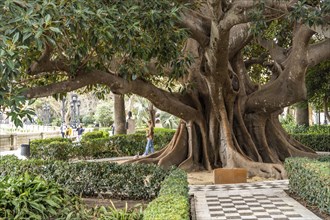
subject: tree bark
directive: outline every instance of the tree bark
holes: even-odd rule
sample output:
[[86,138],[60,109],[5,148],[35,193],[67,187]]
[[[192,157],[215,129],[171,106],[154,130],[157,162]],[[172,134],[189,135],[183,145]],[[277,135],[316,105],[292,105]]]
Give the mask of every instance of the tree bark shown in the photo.
[[125,125],[126,121],[125,106],[125,104],[124,95],[120,95],[114,94],[114,116],[115,130],[115,134],[126,134],[126,129]]
[[297,125],[308,127],[309,125],[309,114],[308,103],[303,103],[303,104],[296,106],[296,121]]

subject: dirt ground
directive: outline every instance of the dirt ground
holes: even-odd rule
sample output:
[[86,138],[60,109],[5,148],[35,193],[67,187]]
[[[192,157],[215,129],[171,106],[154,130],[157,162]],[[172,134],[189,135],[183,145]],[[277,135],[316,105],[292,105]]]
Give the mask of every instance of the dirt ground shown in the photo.
[[[188,181],[190,185],[209,185],[214,184],[214,180],[213,171],[201,171],[199,172],[192,172],[188,173]],[[255,176],[257,177],[249,178],[248,177],[247,182],[253,182],[266,181],[270,181],[275,179],[271,178],[268,178],[268,179]]]

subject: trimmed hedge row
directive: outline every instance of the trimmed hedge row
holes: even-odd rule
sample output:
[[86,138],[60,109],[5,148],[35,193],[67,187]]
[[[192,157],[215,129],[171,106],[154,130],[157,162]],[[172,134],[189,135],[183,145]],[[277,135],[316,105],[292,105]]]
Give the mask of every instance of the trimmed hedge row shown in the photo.
[[4,156],[0,158],[0,176],[19,176],[26,172],[34,176],[41,175],[46,181],[54,181],[67,189],[70,194],[89,196],[93,196],[101,194],[112,198],[125,199],[145,199],[149,200],[156,197],[161,187],[161,183],[170,172],[152,164],[124,164],[120,165],[116,163],[102,162],[85,162],[69,163],[64,161],[36,160],[19,160],[14,156]]
[[289,182],[289,190],[301,197],[310,204],[315,205],[321,210],[330,214],[330,157],[326,156],[319,159],[295,158],[287,158],[285,161],[285,168],[288,174]]
[[292,137],[301,143],[307,146],[316,151],[323,151],[330,152],[330,134],[306,134],[303,133],[299,134],[291,134]]
[[187,176],[185,172],[179,169],[176,169],[171,172],[162,183],[161,190],[160,188],[159,196],[150,203],[144,212],[144,220],[156,220],[171,219],[186,220],[190,219],[189,201]]
[[[133,156],[137,154],[141,154],[145,151],[146,139],[144,132],[139,132],[135,134],[109,136],[111,137],[105,137],[106,133],[102,131],[95,131],[93,132],[89,132],[84,135],[81,143],[77,144],[72,143],[69,139],[59,138],[55,138],[31,141],[31,158],[41,159],[68,160],[74,158],[106,158],[110,157]],[[154,147],[156,151],[164,147],[169,143],[175,132],[175,130],[165,129],[155,129]]]

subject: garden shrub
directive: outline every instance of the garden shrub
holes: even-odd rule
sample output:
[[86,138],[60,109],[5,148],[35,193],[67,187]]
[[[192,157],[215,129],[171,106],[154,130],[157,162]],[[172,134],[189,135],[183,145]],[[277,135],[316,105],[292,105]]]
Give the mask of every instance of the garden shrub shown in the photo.
[[165,219],[178,220],[182,220],[189,219],[190,214],[189,210],[188,189],[188,185],[187,176],[185,172],[179,169],[174,169],[166,179],[162,183],[162,185],[158,197],[151,202],[150,202],[148,206],[144,212],[144,220],[161,220]]
[[[78,144],[72,144],[71,140],[63,138],[54,138],[38,140],[31,142],[31,157],[34,158],[60,160],[66,160],[76,158],[85,158],[83,159],[118,157],[140,155],[144,152],[146,143],[145,133],[140,133],[125,135],[118,135],[107,137],[105,137],[106,133],[102,131],[96,131],[92,132],[89,132],[83,135],[82,141]],[[174,135],[175,131],[170,129],[156,129],[155,133],[154,144],[155,151],[159,150],[167,145]]]
[[310,148],[316,151],[325,151],[330,152],[330,133],[326,134],[308,133],[302,133],[300,134],[291,134],[292,137],[301,143]]
[[82,139],[83,140],[85,141],[93,139],[106,138],[109,136],[107,132],[106,131],[102,131],[101,130],[97,131],[87,132],[83,134]]
[[44,159],[52,158],[54,160],[68,160],[74,156],[74,152],[73,150],[72,143],[63,141],[56,141],[49,143],[45,148],[44,146],[41,156],[41,158]]
[[285,168],[288,174],[289,182],[289,187],[290,191],[298,195],[306,201],[312,205],[316,205],[321,210],[330,213],[330,156],[325,156],[318,159],[296,158],[287,158],[285,161]]
[[46,139],[42,139],[32,140],[30,143],[30,150],[31,158],[49,158],[46,156],[44,156],[44,152],[47,151],[52,151],[48,149],[49,147],[48,145],[53,142],[57,142],[66,143],[68,144],[73,142],[69,139],[65,138],[48,138]]
[[282,124],[285,129],[291,136],[291,137],[295,139],[304,145],[316,151],[325,151],[330,152],[330,127],[329,125],[325,125],[303,126],[299,126],[292,122],[288,123],[282,123]]
[[54,181],[67,189],[70,194],[89,196],[93,196],[101,194],[108,197],[122,199],[130,198],[131,199],[151,199],[157,196],[162,182],[169,172],[153,164],[128,164],[120,165],[116,163],[102,162],[83,162],[69,163],[64,161],[36,160],[19,160],[15,157],[4,156],[0,158],[0,176],[8,175],[17,176],[21,175],[25,172],[28,172],[32,175],[41,175],[45,180]]
[[79,200],[75,197],[68,196],[65,190],[57,184],[53,182],[47,182],[39,176],[33,177],[27,173],[14,177],[10,176],[0,177],[0,219],[34,219],[38,220],[49,219],[83,219],[82,216],[76,215],[79,210]]

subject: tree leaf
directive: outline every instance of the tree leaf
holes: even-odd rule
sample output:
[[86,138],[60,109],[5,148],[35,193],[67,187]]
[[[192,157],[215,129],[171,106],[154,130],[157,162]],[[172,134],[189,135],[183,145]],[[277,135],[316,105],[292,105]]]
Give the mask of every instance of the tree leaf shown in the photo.
[[62,33],[59,28],[55,27],[50,27],[49,29],[53,31],[54,32],[58,33]]

